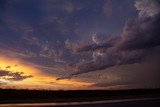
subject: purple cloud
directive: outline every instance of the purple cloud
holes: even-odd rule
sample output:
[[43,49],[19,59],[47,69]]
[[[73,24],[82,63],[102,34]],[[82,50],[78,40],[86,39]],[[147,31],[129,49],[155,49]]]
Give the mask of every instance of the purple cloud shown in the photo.
[[[76,48],[76,52],[78,53],[85,52],[89,52],[93,53],[93,59],[89,61],[80,62],[75,64],[76,66],[75,65],[76,72],[70,74],[69,76],[72,77],[81,74],[105,69],[109,67],[112,67],[116,65],[121,65],[139,63],[147,56],[152,53],[152,50],[156,47],[160,45],[160,29],[159,31],[160,25],[160,2],[155,0],[147,0],[149,1],[141,0],[143,1],[138,0],[135,2],[135,6],[139,12],[139,16],[137,19],[127,20],[123,29],[123,31],[119,37],[108,39],[107,37],[105,43],[100,41],[100,38],[94,36],[92,39],[93,39],[94,44],[91,44],[83,46]],[[67,79],[65,78],[60,78],[63,79]]]
[[[7,70],[0,70],[0,78],[7,79],[5,80],[17,81],[21,81],[25,79],[33,77],[32,75],[24,75],[24,73],[22,72],[14,72]],[[6,78],[5,76],[9,77],[10,78]]]

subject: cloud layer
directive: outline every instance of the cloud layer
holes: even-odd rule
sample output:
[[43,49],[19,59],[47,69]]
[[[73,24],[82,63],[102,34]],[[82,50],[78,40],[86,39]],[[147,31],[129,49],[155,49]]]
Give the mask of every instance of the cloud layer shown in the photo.
[[[155,59],[160,55],[158,52],[160,49],[160,34],[159,30],[160,26],[160,4],[159,0],[125,0],[121,1],[115,0],[53,0],[29,0],[25,1],[17,0],[0,0],[0,7],[0,56],[11,59],[19,60],[34,68],[38,68],[43,73],[55,77],[60,77],[55,80],[72,79],[72,77],[77,77],[76,79],[79,81],[87,82],[85,81],[98,82],[93,75],[98,77],[100,71],[106,71],[103,75],[109,75],[107,70],[121,66],[140,64],[147,62],[149,57],[153,58],[157,54],[158,54]],[[4,70],[0,71],[1,78],[16,81],[20,81],[31,77],[33,76],[23,74],[31,70],[22,70],[24,73],[18,71],[12,72],[9,66]],[[123,84],[135,83],[127,79],[125,81],[118,83],[111,82],[108,84]],[[132,80],[135,79],[134,72],[130,72],[129,76],[133,76]],[[152,72],[147,71],[142,73],[151,74]],[[117,76],[122,71],[117,70]],[[7,66],[9,62],[4,62]],[[137,68],[137,73],[141,70]],[[3,68],[4,65],[0,64]],[[88,79],[86,75],[89,75]]]
[[0,78],[5,80],[14,81],[21,81],[25,79],[33,77],[32,75],[24,75],[24,73],[22,72],[15,72],[7,70],[0,70]]
[[94,43],[90,45],[82,46],[76,48],[75,52],[80,53],[91,52],[93,57],[93,59],[89,61],[85,61],[77,63],[75,66],[75,72],[69,75],[69,77],[75,76],[81,74],[94,71],[106,69],[106,68],[115,66],[116,65],[123,65],[130,64],[139,63],[145,59],[148,55],[152,54],[154,49],[160,45],[160,30],[159,32],[160,24],[160,2],[156,0],[138,0],[136,1],[135,2],[135,6],[138,11],[139,11],[139,15],[137,19],[131,19],[127,20],[123,29],[123,31],[121,35],[115,38],[108,39],[106,38],[105,37],[106,41],[105,43],[100,41],[100,37],[98,40],[98,35],[96,38],[95,36],[92,38]]

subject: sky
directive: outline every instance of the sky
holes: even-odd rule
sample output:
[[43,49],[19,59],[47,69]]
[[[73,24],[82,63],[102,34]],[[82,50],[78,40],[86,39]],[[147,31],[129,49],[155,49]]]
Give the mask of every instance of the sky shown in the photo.
[[160,0],[0,0],[0,88],[32,89],[70,90],[93,89],[124,89],[147,88],[160,88],[160,29]]

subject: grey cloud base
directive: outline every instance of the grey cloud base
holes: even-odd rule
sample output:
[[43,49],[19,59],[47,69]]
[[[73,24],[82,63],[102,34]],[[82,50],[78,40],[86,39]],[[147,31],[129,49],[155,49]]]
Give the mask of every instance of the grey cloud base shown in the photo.
[[[130,64],[139,63],[145,60],[146,57],[151,55],[155,52],[154,50],[158,48],[159,50],[160,42],[160,7],[160,2],[157,0],[136,0],[135,2],[135,6],[139,12],[139,18],[130,20],[132,19],[127,20],[122,33],[121,35],[113,39],[111,39],[105,43],[99,44],[93,44],[80,47],[76,48],[74,52],[81,53],[89,53],[87,52],[93,53],[93,59],[89,61],[83,61],[75,64],[75,72],[70,74],[70,75],[60,79],[65,79],[71,77],[81,74],[105,69],[109,67],[112,67],[116,65],[123,65]],[[144,6],[143,8],[141,7]]]

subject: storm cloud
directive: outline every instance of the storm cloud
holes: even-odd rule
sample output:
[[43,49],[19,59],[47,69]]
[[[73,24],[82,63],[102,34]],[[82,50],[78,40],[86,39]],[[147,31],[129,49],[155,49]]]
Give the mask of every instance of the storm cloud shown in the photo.
[[107,41],[104,43],[103,41],[101,44],[99,40],[98,42],[98,38],[92,38],[94,43],[85,46],[81,46],[75,50],[78,53],[82,53],[88,52],[92,53],[93,59],[89,61],[82,62],[76,63],[75,70],[76,68],[75,72],[70,74],[69,76],[74,76],[85,73],[101,70],[118,65],[122,65],[138,63],[142,62],[148,55],[152,54],[154,49],[160,45],[160,29],[159,31],[160,25],[160,2],[157,0],[136,0],[135,2],[135,6],[138,11],[139,11],[137,19],[128,19],[125,24],[123,31],[120,36],[115,37],[117,38],[112,38],[110,39],[106,38]]
[[[0,71],[0,79],[2,80],[0,83],[8,81],[22,81],[26,79],[32,78],[32,75],[25,74],[26,71],[12,71],[12,66],[6,66],[8,65],[12,65],[10,58],[15,63],[17,60],[19,65],[23,64],[29,67],[37,69],[33,72],[41,71],[44,76],[49,76],[56,80],[71,79],[75,77],[75,81],[86,82],[90,82],[95,83],[94,87],[98,86],[105,86],[105,84],[112,85],[122,85],[135,83],[136,84],[140,83],[142,86],[145,81],[139,82],[141,79],[137,79],[134,73],[141,72],[140,66],[134,66],[136,64],[143,65],[144,62],[153,62],[160,56],[159,49],[160,51],[160,34],[159,30],[160,26],[160,0],[33,0],[0,0],[0,58],[5,59],[0,65],[4,69]],[[123,76],[119,74],[124,71],[116,69],[116,76],[111,76],[112,77],[109,83],[107,79],[100,77],[107,75],[109,76],[113,74],[107,73],[111,70],[117,67],[129,66],[133,66],[132,68],[127,68],[124,73],[124,74],[128,72],[131,74],[125,76],[132,77],[131,80],[127,78],[120,82],[114,81],[115,77],[118,76]],[[143,75],[151,75],[154,71],[154,69],[149,71],[145,70],[141,75],[143,79]],[[39,72],[37,75],[33,75],[35,79],[36,77],[40,75]],[[129,72],[133,69],[137,69],[137,71]],[[134,79],[140,80],[135,82]],[[155,60],[150,61],[150,59],[154,59]],[[159,62],[155,65],[158,66]],[[146,66],[152,66],[151,64]],[[104,79],[101,81],[98,79]],[[154,84],[155,81],[151,82]],[[47,78],[45,81],[47,83]]]

